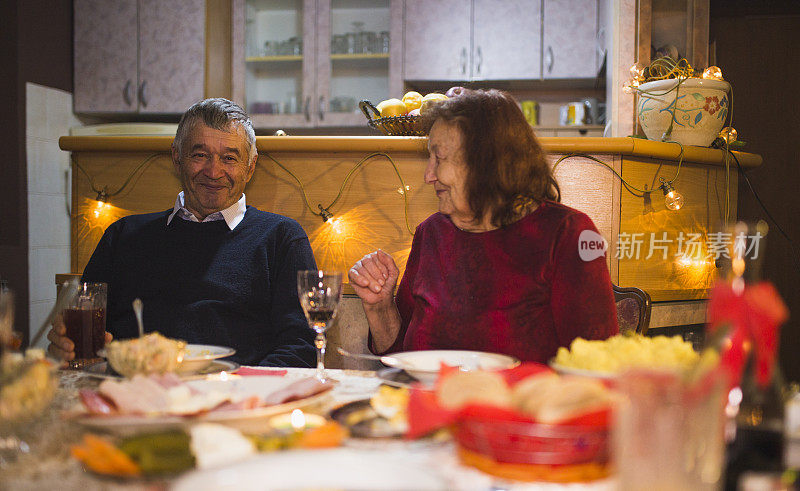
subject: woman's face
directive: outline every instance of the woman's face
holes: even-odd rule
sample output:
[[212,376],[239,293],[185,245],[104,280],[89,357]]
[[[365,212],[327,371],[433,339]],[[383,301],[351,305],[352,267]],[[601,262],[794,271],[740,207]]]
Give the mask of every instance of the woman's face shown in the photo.
[[439,200],[439,211],[449,217],[459,228],[468,228],[472,222],[474,217],[468,202],[466,187],[467,168],[463,146],[463,134],[456,124],[441,120],[437,120],[433,125],[429,133],[428,143],[429,161],[425,171],[424,177],[426,184],[432,184]]

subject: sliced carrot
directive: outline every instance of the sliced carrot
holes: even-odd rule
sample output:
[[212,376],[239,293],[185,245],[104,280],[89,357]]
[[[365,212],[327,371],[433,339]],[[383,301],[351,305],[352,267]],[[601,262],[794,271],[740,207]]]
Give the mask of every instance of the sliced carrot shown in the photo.
[[97,473],[121,476],[137,476],[141,474],[141,470],[137,464],[126,454],[109,441],[91,434],[86,434],[84,437],[83,445],[73,445],[71,448],[71,453],[73,457],[80,461],[88,468]]
[[297,445],[302,448],[318,448],[335,447],[341,445],[342,441],[348,436],[348,431],[341,425],[332,421],[321,426],[307,431],[300,436]]

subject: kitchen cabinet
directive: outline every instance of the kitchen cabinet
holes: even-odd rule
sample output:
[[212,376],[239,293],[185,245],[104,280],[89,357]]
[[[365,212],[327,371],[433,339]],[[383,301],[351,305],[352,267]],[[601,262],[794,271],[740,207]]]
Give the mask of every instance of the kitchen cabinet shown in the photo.
[[157,0],[74,0],[74,110],[78,113],[181,113],[204,95],[205,0],[176,0],[168,2]]
[[404,79],[411,81],[437,81],[522,80],[566,78],[592,78],[596,76],[600,61],[598,51],[598,0],[443,0],[432,2],[424,0],[406,0],[405,9]]
[[402,90],[401,57],[402,44],[396,44],[402,37],[402,0],[235,0],[233,18],[234,47],[245,46],[239,56],[234,53],[234,99],[244,104],[257,128],[341,127],[365,125],[365,118],[356,105],[360,99],[367,99],[376,103],[393,95],[397,97]]
[[406,0],[405,16],[404,79],[409,80],[504,80],[540,78],[540,64],[541,26],[540,3],[527,0],[446,0],[435,2],[428,2],[424,0]]
[[444,0],[433,2],[422,0],[405,0],[404,71],[404,80],[468,80],[471,76],[471,0]]
[[592,78],[596,76],[602,61],[602,48],[600,44],[600,31],[597,0],[544,0],[543,23],[542,35],[543,65],[542,75],[544,79],[559,79]]
[[472,79],[499,80],[531,79],[540,77],[541,15],[541,7],[539,2],[520,0],[515,1],[501,0],[474,0],[473,5],[474,17]]

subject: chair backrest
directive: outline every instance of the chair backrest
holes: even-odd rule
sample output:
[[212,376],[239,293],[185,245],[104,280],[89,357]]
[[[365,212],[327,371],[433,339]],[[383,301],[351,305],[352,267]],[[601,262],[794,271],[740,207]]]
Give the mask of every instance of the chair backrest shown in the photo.
[[643,290],[633,287],[622,287],[612,284],[617,310],[617,316],[620,332],[633,331],[639,334],[645,334],[649,326],[651,309],[652,303],[649,294]]

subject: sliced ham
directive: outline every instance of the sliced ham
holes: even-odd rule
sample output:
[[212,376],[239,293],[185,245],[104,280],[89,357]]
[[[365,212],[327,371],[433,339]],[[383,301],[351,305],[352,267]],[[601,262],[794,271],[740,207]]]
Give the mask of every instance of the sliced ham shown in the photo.
[[89,389],[81,389],[79,392],[80,399],[88,411],[93,414],[104,415],[113,414],[117,412],[117,409],[113,402],[97,392]]
[[321,381],[315,377],[309,377],[297,381],[264,397],[264,405],[267,406],[285,403],[309,397],[323,392],[332,388],[332,384]]
[[147,407],[142,406],[140,396],[130,389],[130,383],[125,381],[104,380],[99,387],[99,392],[104,396],[110,399],[116,406],[120,413],[143,413],[147,412]]

